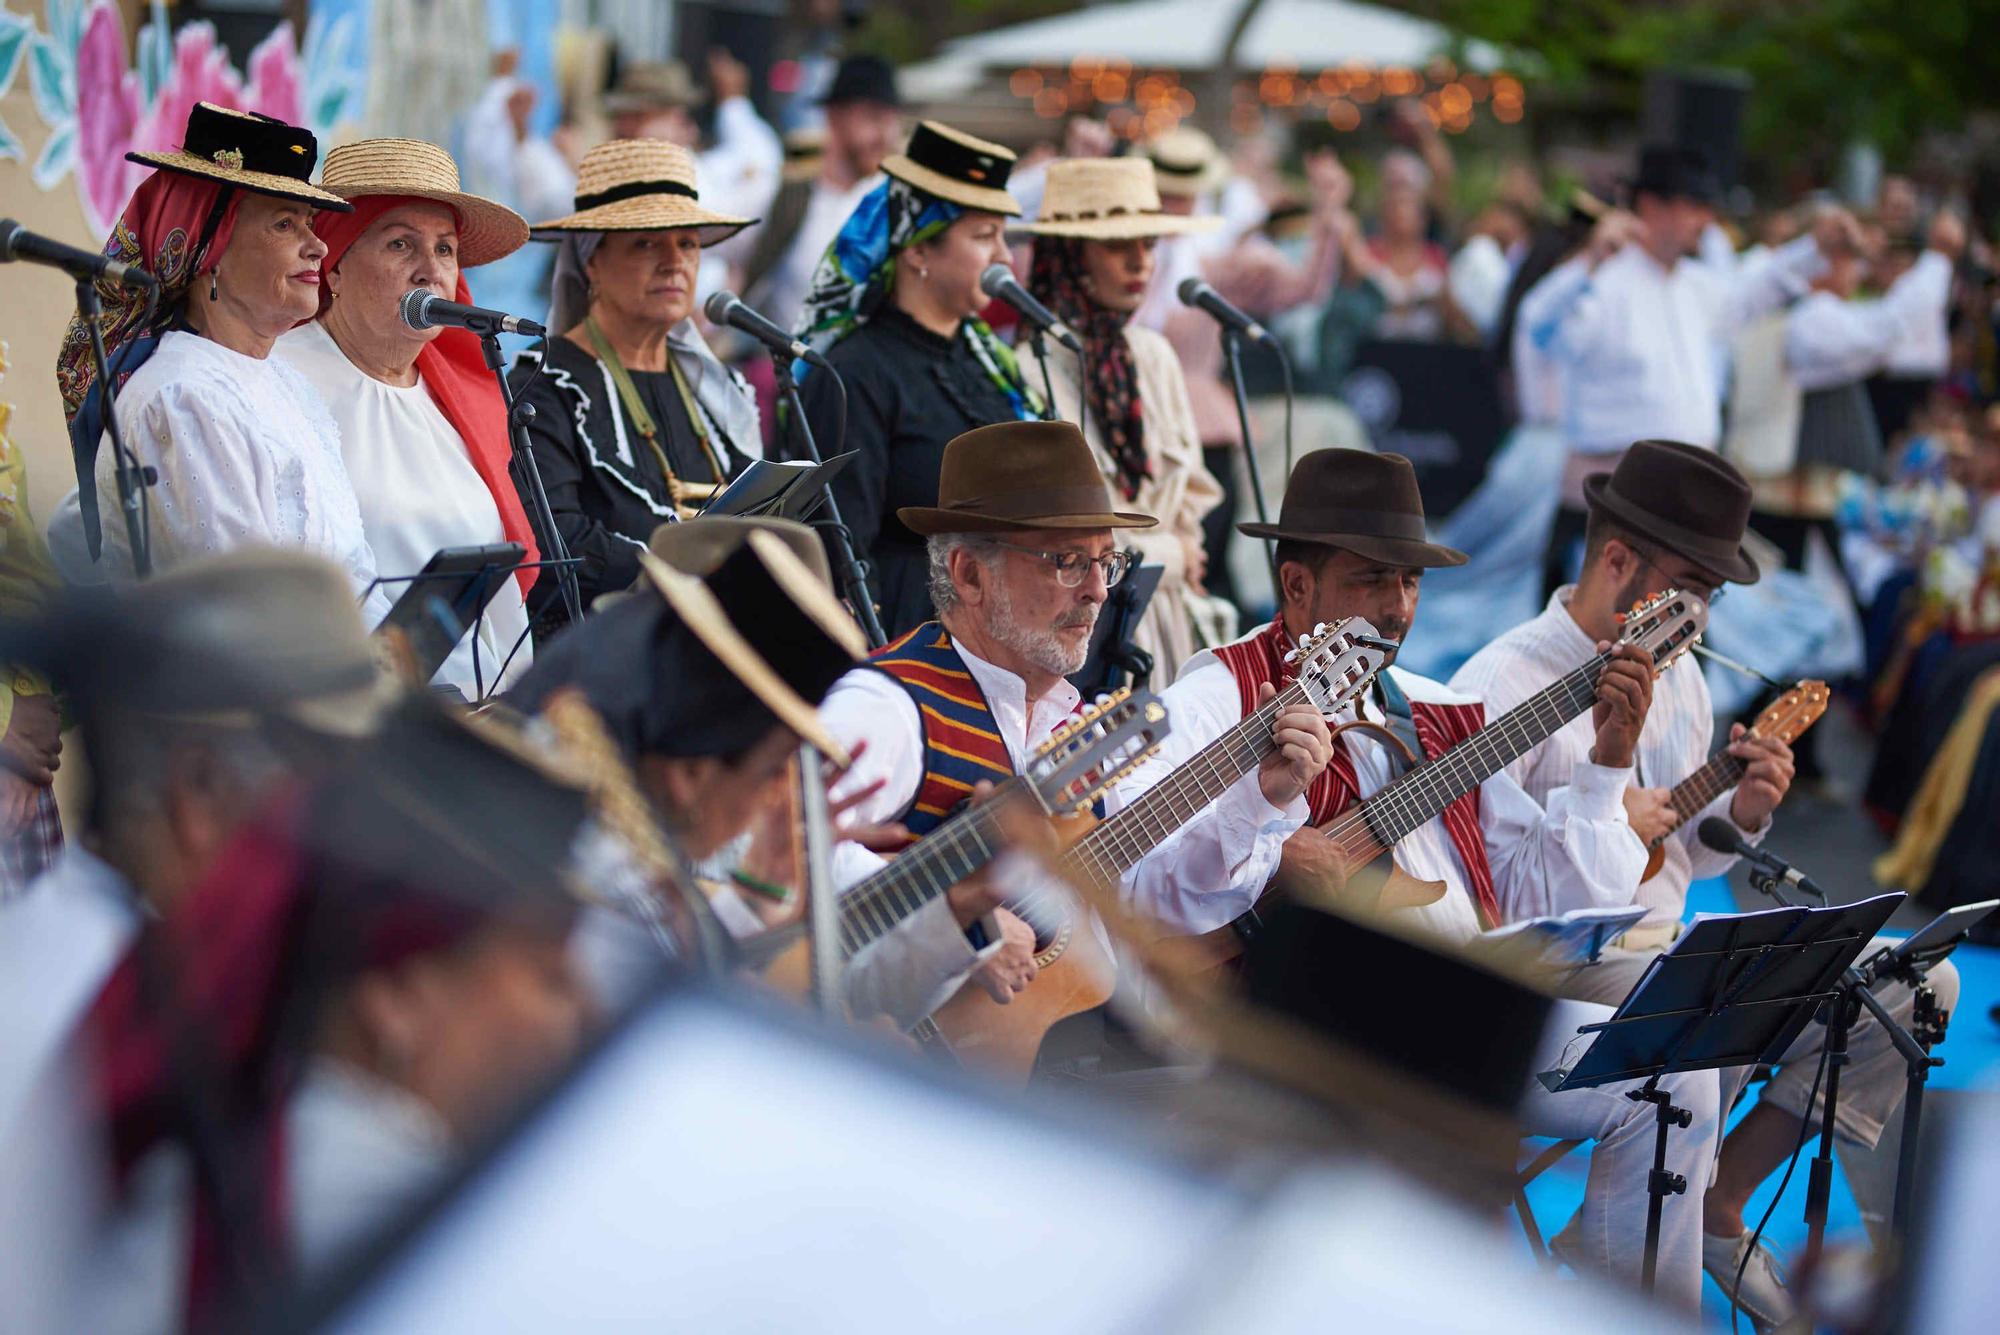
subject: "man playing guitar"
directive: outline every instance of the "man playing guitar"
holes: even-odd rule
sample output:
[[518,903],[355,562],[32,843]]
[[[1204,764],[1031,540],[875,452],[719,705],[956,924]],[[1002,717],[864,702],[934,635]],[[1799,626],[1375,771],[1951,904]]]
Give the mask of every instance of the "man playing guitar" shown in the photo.
[[[1577,584],[1557,590],[1542,614],[1504,634],[1469,660],[1453,678],[1452,687],[1478,694],[1492,709],[1507,709],[1568,669],[1598,639],[1617,632],[1616,612],[1668,587],[1710,596],[1727,582],[1754,584],[1760,572],[1742,545],[1752,494],[1740,472],[1713,451],[1666,441],[1640,441],[1624,454],[1614,471],[1585,481],[1589,513],[1583,569]],[[1725,815],[1749,843],[1761,842],[1793,776],[1792,753],[1783,741],[1733,727],[1727,750],[1745,766],[1738,784],[1676,829],[1667,791],[1707,761],[1714,720],[1704,675],[1686,663],[1662,675],[1637,744],[1635,788],[1626,795],[1634,826],[1646,840],[1665,834],[1661,869],[1637,888],[1651,914],[1595,966],[1578,971],[1563,983],[1564,995],[1615,1005],[1634,988],[1649,961],[1676,938],[1691,880],[1725,874],[1737,859],[1702,847],[1693,832],[1705,816]],[[1779,1325],[1793,1310],[1775,1262],[1762,1247],[1746,1259],[1750,1237],[1741,1214],[1756,1186],[1792,1154],[1819,1064],[1822,1027],[1809,1026],[1749,1114],[1727,1137],[1704,1209],[1703,1261],[1728,1294],[1743,1274],[1739,1303],[1761,1326]],[[1888,1217],[1894,1164],[1864,1164],[1905,1090],[1903,1063],[1881,1028],[1865,1015],[1850,1033],[1849,1062],[1842,1074],[1837,1122],[1851,1181],[1863,1212]],[[1507,772],[1532,796],[1542,798],[1575,781],[1592,739],[1580,722],[1570,724],[1512,763]],[[1878,993],[1907,1025],[1914,999],[1906,984],[1888,983]],[[1957,973],[1946,961],[1930,978],[1946,1010],[1957,997]],[[1741,1066],[1722,1071],[1724,1106],[1729,1107],[1751,1070]]]
[[[937,507],[903,507],[901,522],[926,537],[937,617],[893,642],[835,684],[820,712],[829,730],[846,745],[866,740],[835,798],[875,788],[852,808],[855,819],[875,825],[900,824],[915,839],[933,830],[981,784],[1004,782],[1077,707],[1080,697],[1065,675],[1082,667],[1096,616],[1126,567],[1112,530],[1152,525],[1151,517],[1117,511],[1088,445],[1072,423],[1010,422],[975,429],[952,440],[943,459]],[[850,966],[849,1004],[858,1018],[877,1012],[914,1023],[973,976],[996,1001],[1007,1001],[1036,977],[1034,931],[998,903],[991,876],[956,886],[858,955]],[[1325,766],[1330,748],[1326,722],[1303,704],[1277,715],[1274,752],[1216,805],[1253,827],[1278,818]]]
[[[1387,638],[1402,639],[1413,622],[1424,568],[1461,564],[1463,554],[1426,542],[1421,495],[1407,459],[1358,451],[1322,450],[1301,457],[1289,481],[1277,525],[1242,524],[1248,536],[1277,538],[1282,605],[1276,621],[1220,651],[1198,653],[1162,697],[1175,724],[1159,754],[1114,790],[1114,803],[1131,800],[1190,753],[1244,716],[1246,702],[1284,671],[1284,648],[1315,622],[1361,615]],[[1393,917],[1453,943],[1467,943],[1485,927],[1571,907],[1629,902],[1647,855],[1627,820],[1622,797],[1652,689],[1651,661],[1642,650],[1615,649],[1597,682],[1594,758],[1544,810],[1503,773],[1494,775],[1396,843],[1395,860],[1406,873],[1445,886],[1437,902],[1395,911]],[[1375,732],[1336,737],[1333,761],[1283,817],[1258,830],[1247,855],[1214,879],[1180,851],[1181,842],[1228,818],[1215,810],[1157,848],[1125,881],[1128,898],[1183,932],[1207,933],[1248,910],[1272,879],[1339,885],[1348,875],[1337,845],[1315,828],[1394,779],[1392,753]],[[1582,1212],[1580,1254],[1598,1267],[1637,1280],[1643,1252],[1646,1178],[1652,1160],[1653,1114],[1616,1087],[1551,1095],[1531,1081],[1520,1106],[1523,1125],[1533,1133],[1598,1140]],[[1394,667],[1377,676],[1362,715],[1380,729],[1411,734],[1433,756],[1480,731],[1486,716],[1480,701]],[[1699,1213],[1682,1201],[1665,1207],[1658,1288],[1690,1310],[1698,1304],[1701,1272]],[[1705,1174],[1717,1140],[1717,1077],[1705,1072],[1666,1078],[1676,1104],[1694,1111],[1693,1125],[1669,1147],[1683,1174]],[[1579,1024],[1608,1017],[1606,1007],[1558,1002],[1536,1069],[1552,1064]]]

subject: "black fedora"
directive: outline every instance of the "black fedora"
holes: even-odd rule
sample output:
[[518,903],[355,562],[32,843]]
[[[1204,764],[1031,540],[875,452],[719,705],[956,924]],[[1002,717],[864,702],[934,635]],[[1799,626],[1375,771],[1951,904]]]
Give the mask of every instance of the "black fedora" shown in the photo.
[[1751,508],[1751,487],[1740,472],[1715,451],[1673,441],[1642,440],[1629,447],[1612,472],[1589,475],[1582,483],[1587,505],[1638,535],[1734,583],[1751,584],[1759,580],[1760,570],[1742,543]]
[[1277,524],[1245,523],[1237,526],[1244,535],[1319,544],[1350,551],[1367,559],[1396,565],[1431,568],[1463,565],[1468,558],[1465,553],[1428,541],[1422,497],[1411,461],[1401,455],[1346,449],[1321,449],[1301,456],[1288,480]]
[[862,54],[847,57],[841,61],[827,90],[820,99],[821,105],[830,106],[846,103],[870,103],[899,109],[903,105],[898,88],[895,69],[890,63],[878,56]]

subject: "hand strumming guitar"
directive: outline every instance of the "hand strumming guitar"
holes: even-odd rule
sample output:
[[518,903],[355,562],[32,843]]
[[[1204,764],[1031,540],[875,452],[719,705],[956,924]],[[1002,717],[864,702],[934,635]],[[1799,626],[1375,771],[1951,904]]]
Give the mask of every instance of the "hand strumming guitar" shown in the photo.
[[1039,971],[1035,958],[1035,934],[1030,925],[1007,909],[995,909],[993,915],[1000,928],[1002,944],[1000,949],[981,963],[971,977],[997,1004],[1007,1004],[1033,981]]
[[1628,784],[1623,794],[1623,802],[1632,830],[1648,847],[1671,832],[1680,822],[1679,812],[1671,805],[1671,790],[1659,788],[1646,788]]

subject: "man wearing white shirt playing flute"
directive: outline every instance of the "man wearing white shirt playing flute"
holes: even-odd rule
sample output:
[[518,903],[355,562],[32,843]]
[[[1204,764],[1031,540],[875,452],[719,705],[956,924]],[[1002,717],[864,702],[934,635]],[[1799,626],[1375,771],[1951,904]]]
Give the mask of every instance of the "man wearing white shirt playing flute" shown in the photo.
[[[1582,578],[1554,593],[1545,611],[1482,649],[1453,676],[1453,688],[1476,693],[1497,711],[1517,705],[1568,671],[1601,637],[1616,633],[1617,614],[1644,598],[1672,587],[1710,597],[1727,582],[1753,584],[1760,573],[1741,545],[1751,505],[1750,484],[1715,452],[1673,442],[1640,440],[1624,454],[1614,472],[1587,479],[1583,491],[1591,507]],[[1792,754],[1784,742],[1732,728],[1727,750],[1746,766],[1738,783],[1677,829],[1667,791],[1708,761],[1713,721],[1708,686],[1692,662],[1669,667],[1659,681],[1635,751],[1637,784],[1626,800],[1636,829],[1648,840],[1665,833],[1663,865],[1637,892],[1650,915],[1596,965],[1571,975],[1563,994],[1614,1005],[1634,988],[1649,961],[1675,939],[1692,879],[1726,874],[1736,858],[1705,849],[1693,835],[1702,818],[1725,815],[1749,843],[1761,842],[1793,776]],[[1753,1190],[1796,1146],[1819,1062],[1823,1029],[1812,1025],[1790,1051],[1756,1106],[1726,1139],[1704,1207],[1703,1263],[1728,1293],[1742,1268],[1741,1306],[1762,1326],[1780,1324],[1793,1306],[1774,1261],[1762,1247],[1745,1262],[1750,1240],[1742,1214]],[[1893,1176],[1867,1161],[1904,1091],[1904,1065],[1881,1028],[1865,1014],[1850,1034],[1850,1058],[1841,1079],[1837,1127],[1859,1205],[1886,1216]],[[1507,773],[1531,796],[1542,800],[1576,781],[1593,739],[1578,719],[1508,766]],[[1913,1005],[1910,989],[1899,983],[1880,988],[1881,999],[1907,1023]],[[1948,1010],[1957,993],[1957,977],[1948,962],[1931,975],[1942,1005]],[[1721,1071],[1725,1108],[1750,1074],[1748,1067]]]
[[[1282,653],[1316,624],[1361,615],[1391,640],[1406,636],[1414,618],[1424,568],[1460,564],[1464,554],[1427,542],[1415,471],[1402,456],[1324,449],[1301,457],[1288,483],[1277,525],[1240,525],[1249,537],[1277,537],[1282,605],[1275,621],[1221,650],[1198,653],[1163,696],[1173,728],[1158,756],[1117,787],[1108,806],[1121,807],[1244,717],[1254,699],[1286,673]],[[1579,907],[1630,903],[1646,850],[1629,826],[1622,799],[1651,691],[1651,662],[1641,650],[1621,649],[1609,656],[1594,709],[1595,751],[1567,789],[1549,796],[1546,810],[1501,772],[1398,841],[1395,862],[1412,877],[1445,883],[1438,902],[1389,914],[1390,923],[1460,945],[1505,922]],[[1182,844],[1202,840],[1214,813],[1199,818],[1140,862],[1123,887],[1133,906],[1186,933],[1210,932],[1250,908],[1274,876],[1338,885],[1346,876],[1337,845],[1315,827],[1387,786],[1393,776],[1389,752],[1373,737],[1350,732],[1336,738],[1326,771],[1219,876],[1183,853]],[[1616,1086],[1551,1094],[1531,1080],[1519,1107],[1522,1125],[1532,1133],[1596,1140],[1585,1198],[1564,1252],[1573,1262],[1638,1282],[1644,1247],[1647,1175],[1653,1155],[1653,1113]],[[1359,711],[1368,721],[1397,730],[1391,714],[1407,713],[1418,742],[1432,756],[1478,731],[1487,716],[1478,700],[1394,667],[1377,677]],[[1718,1078],[1703,1071],[1661,1081],[1694,1122],[1669,1145],[1670,1171],[1705,1176],[1718,1131]],[[1670,1199],[1664,1208],[1657,1291],[1690,1311],[1698,1305],[1701,1279],[1699,1211],[1689,1203]],[[1601,1005],[1558,1001],[1533,1069],[1553,1066],[1579,1025],[1609,1017]]]

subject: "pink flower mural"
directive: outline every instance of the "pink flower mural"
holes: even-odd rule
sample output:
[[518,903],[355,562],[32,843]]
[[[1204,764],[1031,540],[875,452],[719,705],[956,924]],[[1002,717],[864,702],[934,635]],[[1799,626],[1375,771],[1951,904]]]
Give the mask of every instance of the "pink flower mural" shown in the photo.
[[[140,31],[137,69],[129,61],[120,11],[114,0],[46,0],[47,33],[25,32],[36,109],[51,133],[32,170],[36,185],[49,190],[72,172],[88,223],[104,236],[147,169],[124,161],[128,151],[165,151],[178,147],[189,111],[197,101],[261,113],[325,131],[349,101],[350,85],[336,80],[330,88],[312,89],[291,24],[282,22],[251,53],[240,74],[208,23],[185,24],[168,40],[165,6],[154,0],[151,22]],[[19,155],[5,151],[13,140],[0,125],[0,157]]]

